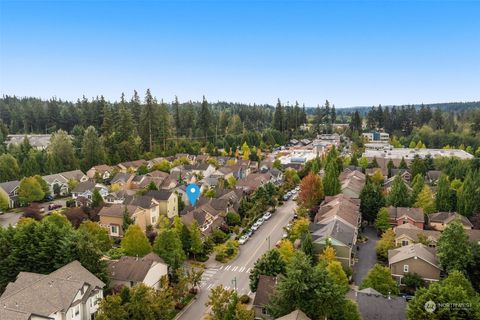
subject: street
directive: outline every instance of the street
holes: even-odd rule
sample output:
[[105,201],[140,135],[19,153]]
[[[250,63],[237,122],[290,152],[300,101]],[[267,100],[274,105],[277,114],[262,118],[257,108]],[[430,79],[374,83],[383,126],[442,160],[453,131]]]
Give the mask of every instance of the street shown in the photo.
[[257,259],[276,244],[281,239],[284,232],[283,228],[293,217],[296,202],[289,200],[282,205],[252,236],[246,244],[240,246],[239,253],[235,259],[225,264],[218,262],[207,267],[204,272],[199,292],[194,303],[178,318],[181,319],[201,319],[206,310],[205,303],[207,302],[210,289],[221,284],[228,289],[236,289],[239,295],[247,294],[251,294],[249,287],[249,277],[250,271]]

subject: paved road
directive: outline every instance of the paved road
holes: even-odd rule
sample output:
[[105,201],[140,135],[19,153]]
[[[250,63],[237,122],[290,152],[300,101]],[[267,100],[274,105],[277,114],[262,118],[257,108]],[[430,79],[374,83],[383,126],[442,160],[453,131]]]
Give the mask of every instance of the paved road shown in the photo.
[[10,225],[15,226],[22,215],[21,213],[7,212],[5,213],[0,215],[0,226],[6,228]]
[[194,319],[201,319],[206,311],[205,303],[207,302],[210,289],[221,284],[228,289],[232,289],[236,288],[239,295],[247,294],[251,294],[249,287],[249,273],[256,260],[269,249],[269,245],[273,248],[278,241],[282,238],[283,229],[293,217],[296,202],[292,201],[287,201],[273,214],[271,218],[262,225],[249,240],[246,244],[240,246],[240,251],[237,257],[225,264],[217,263],[206,268],[202,277],[201,288],[196,300],[179,319],[183,319],[187,320]]
[[363,233],[367,238],[368,236],[368,241],[359,245],[360,249],[358,253],[358,261],[354,267],[354,274],[353,278],[356,285],[360,286],[361,282],[368,272],[374,265],[377,261],[376,252],[376,244],[379,238],[378,237],[376,229],[370,226],[367,226]]

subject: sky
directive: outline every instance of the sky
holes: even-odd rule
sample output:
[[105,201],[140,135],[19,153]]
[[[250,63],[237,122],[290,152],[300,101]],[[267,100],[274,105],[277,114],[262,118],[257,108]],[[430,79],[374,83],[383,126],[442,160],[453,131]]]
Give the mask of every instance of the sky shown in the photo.
[[123,91],[128,99],[136,88],[142,97],[148,87],[158,99],[170,101],[177,95],[180,101],[201,100],[203,94],[210,101],[222,101],[275,104],[278,98],[286,104],[297,100],[307,106],[322,104],[327,99],[338,107],[425,103],[480,100],[480,1],[341,1],[92,1],[0,1],[0,94],[75,100],[83,95],[90,97],[102,95],[111,100],[118,100]]

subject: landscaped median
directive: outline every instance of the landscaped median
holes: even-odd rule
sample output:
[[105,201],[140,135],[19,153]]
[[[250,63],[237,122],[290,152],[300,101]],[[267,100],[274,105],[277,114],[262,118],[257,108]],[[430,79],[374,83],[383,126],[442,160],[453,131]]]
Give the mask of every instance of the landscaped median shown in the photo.
[[214,249],[216,253],[215,260],[219,261],[220,262],[225,263],[234,258],[235,258],[238,253],[238,247],[239,245],[237,240],[231,239],[222,244],[217,245]]

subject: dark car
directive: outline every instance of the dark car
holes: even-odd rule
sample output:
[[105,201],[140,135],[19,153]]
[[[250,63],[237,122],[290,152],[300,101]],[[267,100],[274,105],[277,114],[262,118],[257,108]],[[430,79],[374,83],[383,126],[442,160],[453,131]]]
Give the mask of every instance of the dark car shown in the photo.
[[49,195],[45,196],[44,200],[45,202],[49,202],[54,200],[53,196]]
[[49,204],[48,209],[50,210],[54,210],[60,208],[62,208],[62,206],[63,205],[59,204],[51,203],[53,204]]

